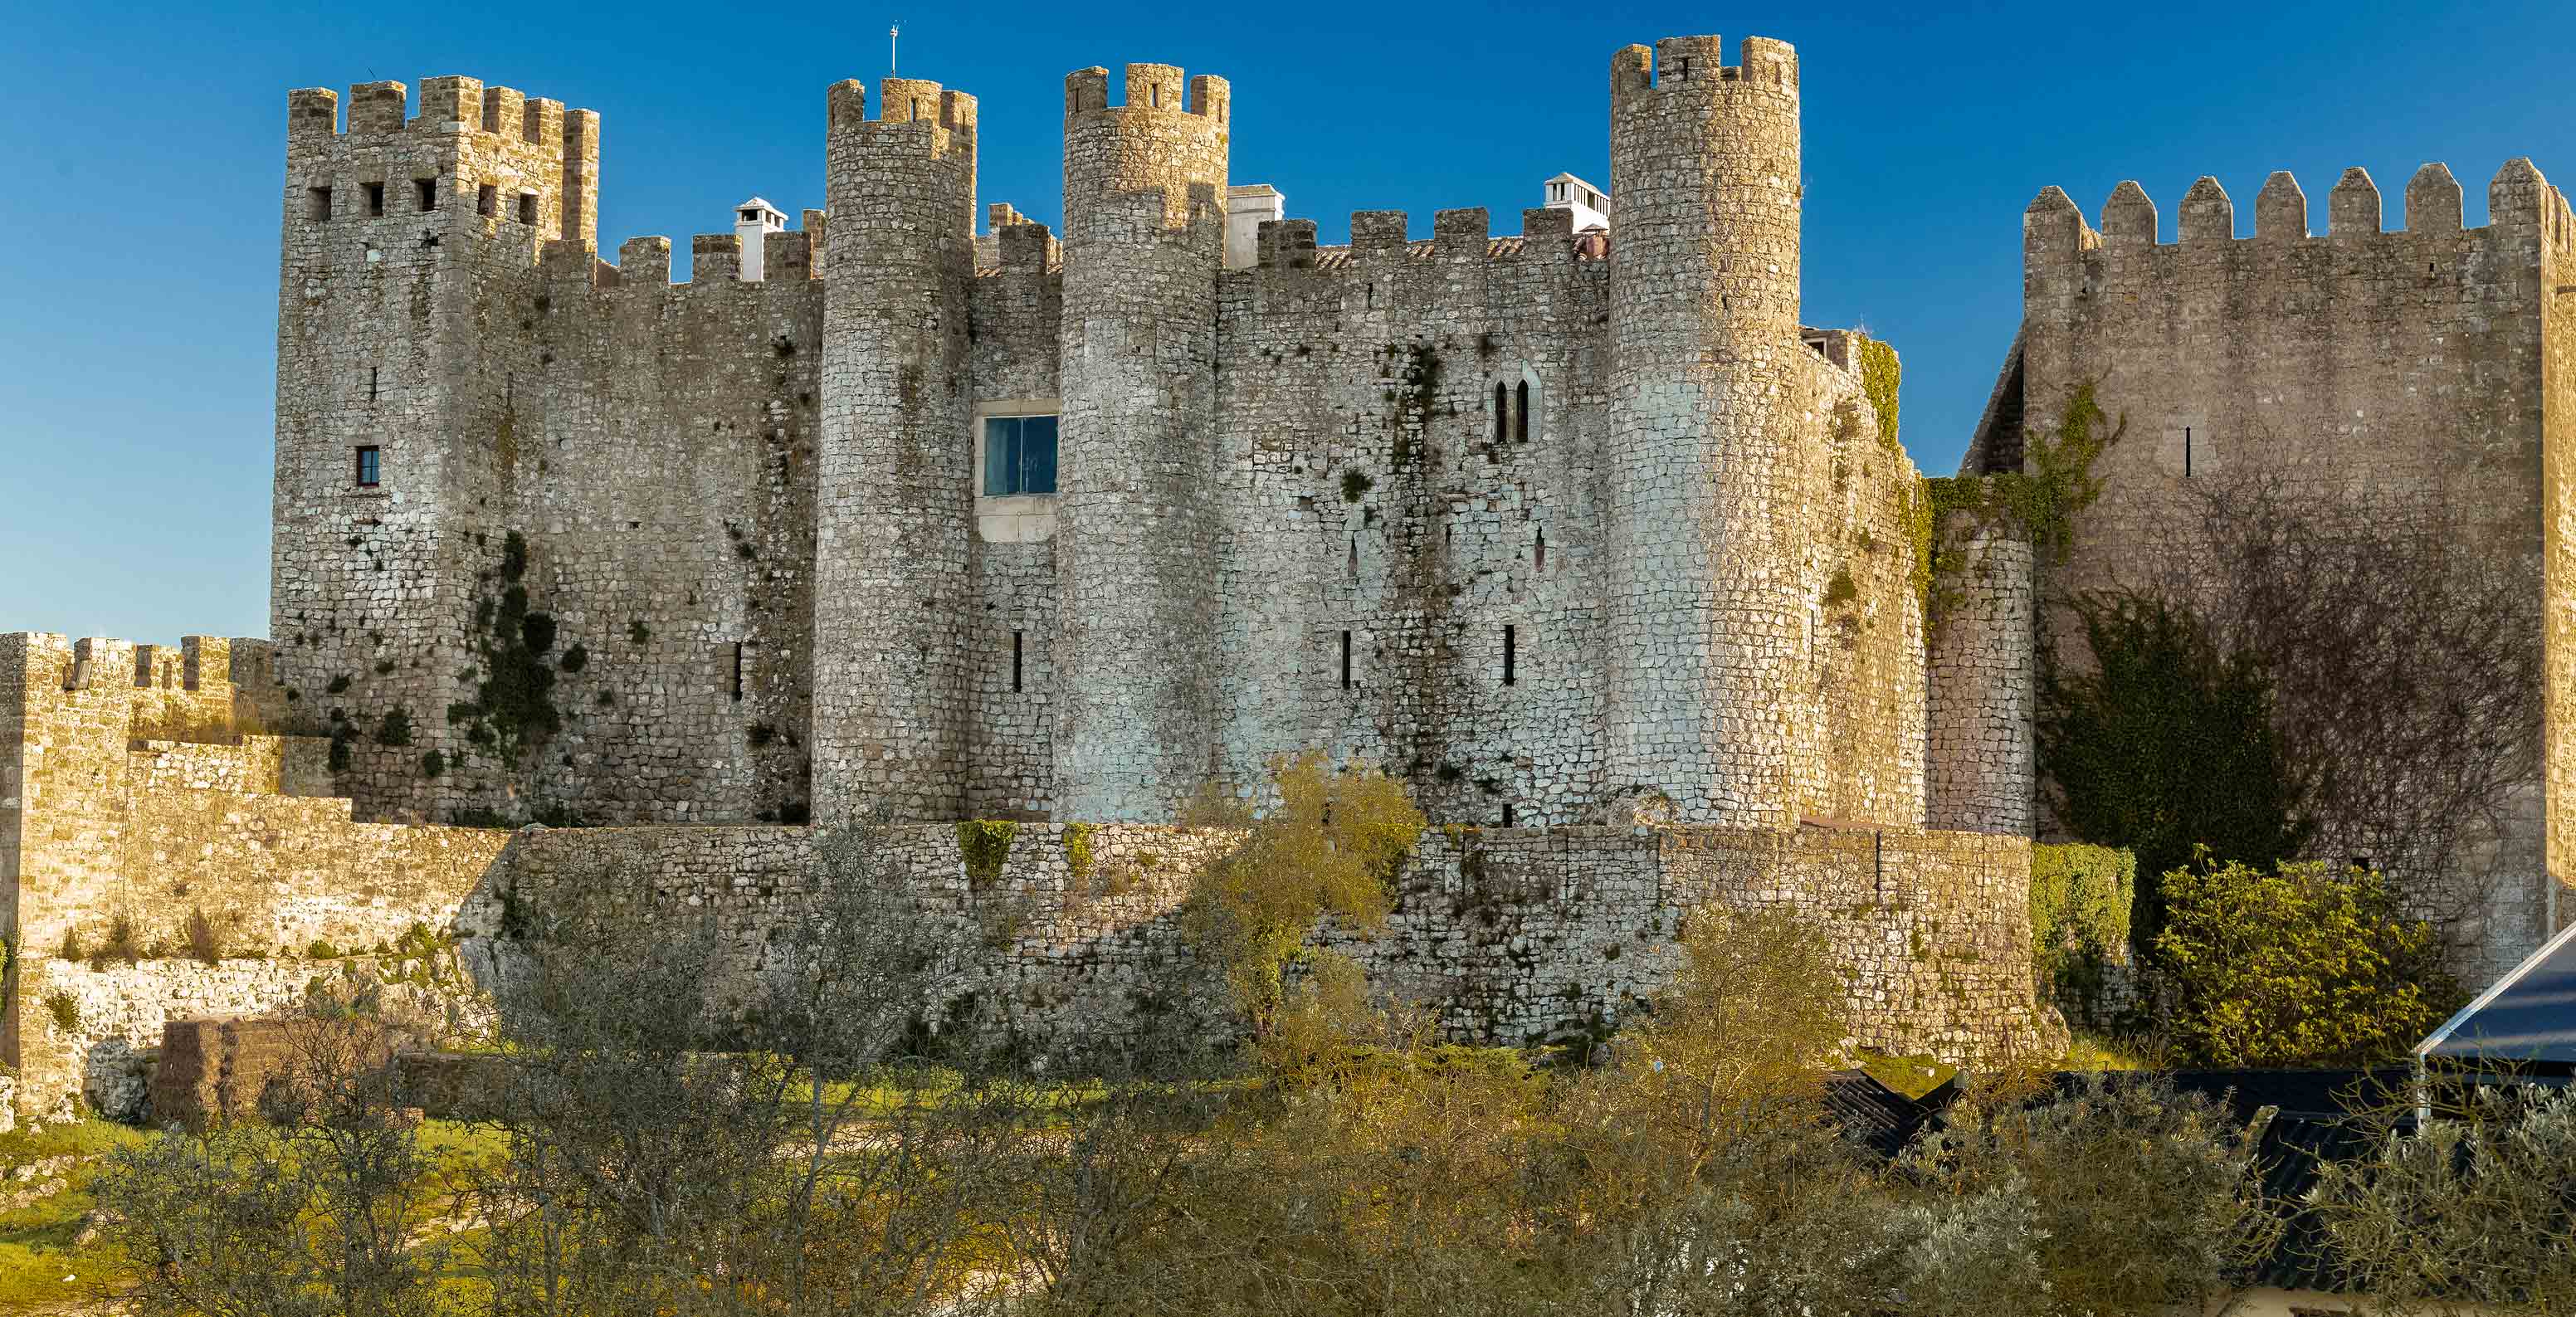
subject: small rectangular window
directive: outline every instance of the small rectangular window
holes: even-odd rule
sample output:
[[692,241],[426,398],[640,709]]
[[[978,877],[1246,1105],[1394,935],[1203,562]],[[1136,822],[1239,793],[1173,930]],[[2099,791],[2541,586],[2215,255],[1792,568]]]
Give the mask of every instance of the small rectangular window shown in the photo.
[[1508,686],[1516,683],[1516,627],[1507,623],[1503,629],[1503,662],[1502,683]]
[[367,182],[362,185],[365,195],[369,217],[383,217],[386,213],[385,183],[380,182]]
[[1023,691],[1024,632],[1015,630],[1013,634],[1011,689],[1015,693]]
[[985,419],[983,495],[990,497],[1056,494],[1058,417],[1051,416],[989,417]]
[[381,478],[380,447],[371,445],[355,448],[355,481],[358,486],[367,488],[378,487]]
[[731,693],[732,700],[738,702],[742,700],[744,695],[745,645],[741,642],[736,642],[733,646],[733,655]]
[[537,194],[532,192],[522,192],[518,198],[517,221],[524,225],[535,226],[539,220],[539,199]]
[[1515,816],[1513,806],[1506,802],[1502,807],[1501,827],[1508,829],[1515,828]]
[[484,184],[477,189],[477,214],[486,217],[494,217],[498,209],[498,190],[496,185]]
[[1340,687],[1346,690],[1352,688],[1352,656],[1353,634],[1350,630],[1343,630],[1340,635]]
[[437,181],[434,177],[414,179],[416,195],[417,209],[420,213],[428,213],[436,210],[437,196]]
[[307,201],[306,214],[309,221],[328,221],[332,216],[332,189],[328,187],[309,187],[307,191]]

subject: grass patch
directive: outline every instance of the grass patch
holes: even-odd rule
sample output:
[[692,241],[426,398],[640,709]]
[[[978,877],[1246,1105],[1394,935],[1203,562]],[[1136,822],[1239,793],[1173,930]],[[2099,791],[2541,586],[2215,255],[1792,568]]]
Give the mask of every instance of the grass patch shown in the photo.
[[[66,1189],[0,1216],[0,1312],[90,1311],[104,1287],[115,1285],[127,1272],[127,1263],[102,1243],[79,1249],[74,1243],[84,1217],[96,1205],[90,1189],[107,1153],[153,1137],[140,1130],[96,1118],[0,1136],[0,1173],[65,1154],[84,1159],[65,1173]],[[0,1193],[16,1193],[35,1183],[0,1178]]]
[[1865,1053],[1861,1056],[1861,1068],[1874,1079],[1892,1091],[1911,1100],[1918,1100],[1958,1074],[1957,1066],[1941,1062],[1927,1055],[1905,1056],[1887,1056]]

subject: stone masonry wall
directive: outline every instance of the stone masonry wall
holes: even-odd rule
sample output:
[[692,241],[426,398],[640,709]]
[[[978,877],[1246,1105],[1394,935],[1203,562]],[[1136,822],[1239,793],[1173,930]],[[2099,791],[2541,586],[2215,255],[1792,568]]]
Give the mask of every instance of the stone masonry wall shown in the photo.
[[[2526,161],[2512,161],[2490,183],[2488,227],[2464,230],[2461,187],[2441,164],[2426,165],[2406,187],[2404,232],[2382,232],[2382,196],[2365,171],[2348,169],[2327,200],[2326,234],[2312,233],[2306,197],[2288,173],[2273,174],[2256,201],[2252,237],[2239,237],[2233,204],[2215,179],[2202,178],[2182,200],[2178,242],[2159,242],[2155,205],[2135,183],[2123,183],[2105,205],[2098,234],[2060,190],[2047,188],[2025,216],[2024,408],[2034,426],[2052,422],[2079,384],[2093,381],[2102,410],[2127,422],[2127,434],[2094,467],[2108,481],[2100,502],[2078,519],[2066,567],[2051,573],[2050,594],[2192,579],[2189,482],[2273,477],[2359,525],[2433,531],[2444,552],[2470,554],[2477,569],[2526,579],[2553,663],[2564,663],[2564,637],[2547,617],[2566,608],[2543,567],[2559,529],[2546,517],[2545,450],[2564,413],[2552,413],[2546,326],[2556,322],[2548,276],[2567,240],[2567,206]],[[2542,937],[2551,867],[2546,855],[2552,810],[2540,783],[2496,805],[2506,822],[2464,881],[2486,885],[2483,918],[2460,930],[2474,950],[2461,972],[2475,982],[2511,966]],[[2529,730],[2547,775],[2563,779],[2567,754],[2552,716]],[[2063,612],[2043,618],[2043,635],[2064,657],[2074,636]]]
[[2020,537],[1980,531],[1968,513],[1956,513],[1936,531],[1959,545],[1959,568],[1933,584],[1938,600],[1928,663],[1929,784],[1928,821],[1935,828],[2030,837],[2034,824],[2036,675],[2035,665],[2036,625],[2032,545]]
[[[1394,913],[1381,937],[1328,939],[1358,957],[1380,987],[1432,1004],[1448,1037],[1517,1045],[1579,1035],[1614,1023],[1663,984],[1671,942],[1686,911],[1711,902],[1742,908],[1782,904],[1816,918],[1848,975],[1855,1044],[1974,1058],[2062,1047],[2054,1017],[2034,1003],[2029,968],[2026,839],[1968,834],[1804,828],[1789,832],[1630,828],[1478,830],[1433,829],[1400,879]],[[965,968],[958,987],[1042,1052],[1073,1055],[1112,1043],[1164,1012],[1206,1010],[1174,917],[1194,864],[1226,835],[1143,825],[1107,825],[1092,835],[1093,869],[1077,879],[1064,852],[1060,825],[1022,826],[998,877],[980,886],[967,875],[952,826],[890,829],[896,871],[912,875],[921,913]],[[650,829],[545,830],[519,834],[459,927],[472,939],[498,936],[504,911],[632,920],[713,917],[745,974],[760,967],[770,932],[818,878],[812,830]],[[919,1004],[933,1022],[958,1009],[956,1001]]]
[[[66,1030],[53,1023],[47,998],[55,989],[85,993],[64,951],[98,954],[116,946],[153,957],[167,983],[138,981],[137,998],[170,1003],[180,1013],[221,1007],[230,998],[199,983],[285,983],[284,970],[168,961],[189,949],[188,919],[202,912],[223,955],[291,956],[322,940],[347,949],[397,940],[416,923],[441,933],[508,839],[502,831],[353,822],[347,798],[278,794],[281,786],[313,786],[309,749],[295,739],[253,736],[184,744],[137,738],[138,727],[168,733],[174,704],[198,708],[197,734],[225,737],[231,681],[204,667],[194,688],[135,684],[161,675],[126,642],[15,633],[0,636],[0,932],[16,975],[0,989],[0,1063],[18,1067],[21,1098],[41,1108],[79,1087],[90,1049],[112,1036],[138,1048],[158,1037],[158,1021],[85,999],[80,1016],[98,1027]],[[299,991],[311,971],[286,976]]]
[[[888,802],[901,817],[1163,818],[1203,780],[1253,793],[1270,756],[1313,747],[1384,760],[1441,821],[1556,825],[1618,814],[1617,796],[1665,797],[1689,820],[1733,810],[1920,826],[1924,792],[1922,617],[1913,577],[1914,475],[1852,369],[1796,324],[1795,54],[1759,38],[1725,68],[1714,37],[1674,41],[1651,88],[1626,54],[1613,86],[1614,154],[1633,205],[1615,237],[1571,234],[1565,211],[1527,211],[1520,237],[1490,237],[1482,211],[1442,211],[1421,243],[1391,211],[1355,216],[1349,249],[1316,250],[1311,220],[1273,223],[1256,269],[1222,272],[1216,255],[1231,109],[1224,80],[1141,63],[1115,107],[1102,69],[1067,81],[1067,240],[997,204],[986,242],[973,238],[975,100],[917,79],[832,89],[825,134],[834,213],[766,238],[764,282],[743,284],[731,236],[694,239],[692,281],[671,286],[667,241],[635,238],[607,265],[573,186],[596,187],[598,120],[456,78],[425,83],[416,119],[399,83],[357,88],[343,132],[331,92],[293,95],[281,297],[275,729],[329,737],[334,786],[368,819],[582,823],[791,821]],[[1061,415],[1060,494],[981,505],[978,421],[985,411]],[[356,445],[380,448],[381,485],[354,485]],[[483,179],[508,202],[482,214]]]

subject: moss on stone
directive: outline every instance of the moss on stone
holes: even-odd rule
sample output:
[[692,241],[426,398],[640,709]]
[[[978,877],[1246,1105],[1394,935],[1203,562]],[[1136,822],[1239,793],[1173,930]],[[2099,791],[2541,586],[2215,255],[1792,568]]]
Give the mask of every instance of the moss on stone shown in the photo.
[[1890,452],[1901,451],[1899,432],[1899,398],[1901,379],[1901,364],[1891,345],[1867,338],[1857,338],[1857,361],[1863,389],[1876,415],[1879,441]]

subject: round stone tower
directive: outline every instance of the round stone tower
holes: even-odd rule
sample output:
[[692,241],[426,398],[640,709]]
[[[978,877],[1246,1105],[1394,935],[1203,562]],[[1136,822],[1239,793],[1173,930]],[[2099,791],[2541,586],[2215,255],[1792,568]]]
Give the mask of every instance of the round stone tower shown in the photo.
[[1717,36],[1671,38],[1619,51],[1612,64],[1611,389],[1607,454],[1610,787],[1662,789],[1682,820],[1737,826],[1789,826],[1822,785],[1807,599],[1797,571],[1798,501],[1790,463],[1798,427],[1800,156],[1797,62],[1789,44],[1748,37],[1736,66],[1725,66]]
[[882,803],[901,819],[953,820],[964,813],[973,470],[967,298],[973,267],[976,102],[925,80],[885,79],[875,116],[866,114],[865,85],[849,80],[830,87],[827,138],[826,296],[818,450],[812,749],[816,819],[827,823]]
[[1130,64],[1125,74],[1125,105],[1109,105],[1107,70],[1092,67],[1067,76],[1057,569],[1060,599],[1053,741],[1059,815],[1070,819],[1166,820],[1209,771],[1215,653],[1213,472],[1216,281],[1223,253],[1230,106],[1226,81],[1205,75],[1187,80],[1171,65]]

